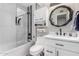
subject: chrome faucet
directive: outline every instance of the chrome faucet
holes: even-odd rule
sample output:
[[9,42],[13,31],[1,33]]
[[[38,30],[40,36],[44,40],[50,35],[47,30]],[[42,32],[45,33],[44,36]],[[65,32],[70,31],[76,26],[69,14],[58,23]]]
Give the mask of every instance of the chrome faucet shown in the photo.
[[59,32],[60,30],[60,35],[62,35],[62,29],[60,27]]

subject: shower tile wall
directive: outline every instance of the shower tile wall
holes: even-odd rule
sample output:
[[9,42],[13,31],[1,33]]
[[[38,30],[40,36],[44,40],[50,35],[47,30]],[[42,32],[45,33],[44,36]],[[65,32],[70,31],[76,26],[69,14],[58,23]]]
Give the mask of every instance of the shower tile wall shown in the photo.
[[16,33],[16,37],[17,45],[21,45],[25,43],[26,41],[27,43],[27,23],[26,14],[21,15],[23,16],[23,17],[19,26],[18,24],[16,27],[17,32]]
[[16,45],[16,27],[15,23],[16,9],[16,4],[12,4],[4,3],[6,4],[1,3],[3,4],[0,3],[0,51],[4,51],[14,48]]
[[[17,46],[24,44],[26,41],[27,43],[27,25],[26,21],[27,23],[26,19],[27,21],[26,16],[27,18],[26,14],[23,14],[23,19],[21,21],[21,25],[16,26],[15,22],[16,12],[16,7],[17,9],[16,4],[12,3],[14,4],[10,3],[12,4],[7,3],[3,4],[4,3],[1,4],[0,2],[0,51],[6,51],[16,47]],[[4,8],[3,9],[3,7],[4,7]]]

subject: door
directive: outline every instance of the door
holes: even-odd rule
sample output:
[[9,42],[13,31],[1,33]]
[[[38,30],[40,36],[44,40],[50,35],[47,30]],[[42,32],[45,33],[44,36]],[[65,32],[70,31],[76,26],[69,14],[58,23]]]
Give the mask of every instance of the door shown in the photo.
[[55,56],[55,48],[51,46],[47,46],[46,48],[45,46],[45,51],[44,52],[45,56]]
[[56,49],[56,55],[59,56],[79,56],[79,54],[74,52],[72,52],[68,50],[60,49]]

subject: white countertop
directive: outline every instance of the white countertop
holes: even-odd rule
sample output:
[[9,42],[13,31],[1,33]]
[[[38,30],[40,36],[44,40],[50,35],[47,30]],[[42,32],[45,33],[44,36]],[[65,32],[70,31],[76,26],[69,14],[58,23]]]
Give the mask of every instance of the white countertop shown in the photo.
[[78,42],[79,44],[79,37],[74,37],[62,36],[57,36],[49,34],[50,35],[45,35],[44,38],[47,38],[55,40],[60,40],[67,41]]

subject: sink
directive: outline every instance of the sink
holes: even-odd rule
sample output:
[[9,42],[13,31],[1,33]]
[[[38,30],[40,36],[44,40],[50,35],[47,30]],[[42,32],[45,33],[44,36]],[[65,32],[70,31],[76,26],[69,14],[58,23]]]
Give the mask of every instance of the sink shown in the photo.
[[79,42],[79,37],[72,37],[66,36],[62,36],[52,35],[50,34],[43,37],[52,39],[56,40],[54,39],[59,40],[65,40],[70,41]]

